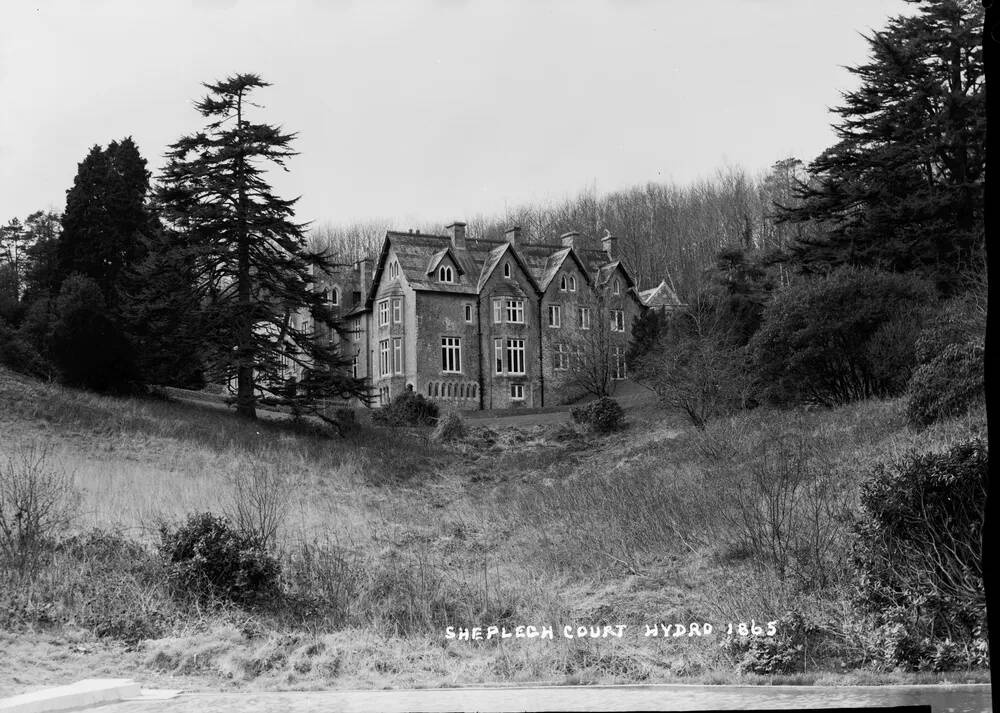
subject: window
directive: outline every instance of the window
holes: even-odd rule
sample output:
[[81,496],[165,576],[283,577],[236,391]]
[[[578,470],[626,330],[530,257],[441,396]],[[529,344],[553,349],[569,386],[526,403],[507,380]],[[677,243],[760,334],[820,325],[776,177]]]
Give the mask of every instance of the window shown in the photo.
[[511,400],[524,400],[524,384],[511,384],[510,387]]
[[614,369],[612,377],[615,380],[624,380],[626,376],[625,351],[624,347],[619,346],[615,346],[611,348],[614,361]]
[[389,279],[394,279],[398,278],[399,274],[399,265],[397,261],[393,261],[389,266]]
[[392,298],[392,323],[402,323],[402,298]]
[[569,366],[569,350],[567,345],[559,343],[555,345],[553,369],[558,370],[567,370]]
[[395,374],[403,374],[403,363],[402,338],[397,338],[392,339],[392,369]]
[[572,356],[573,362],[578,368],[583,368],[585,360],[584,359],[584,352],[581,346],[574,347]]
[[506,321],[513,323],[524,323],[524,305],[523,300],[514,300],[508,299],[505,304],[506,310]]
[[512,273],[510,262],[505,262],[504,267],[504,277],[506,278],[510,278]]
[[549,326],[555,328],[561,327],[561,305],[550,305],[548,309],[549,321]]
[[586,330],[590,329],[590,325],[591,317],[590,308],[582,307],[578,309],[579,315],[579,329]]
[[611,331],[623,332],[625,331],[624,316],[623,310],[611,309]]
[[568,291],[568,283],[567,276],[563,273],[560,280],[560,291]]
[[506,359],[507,373],[516,374],[525,374],[525,340],[521,339],[508,339],[506,347]]
[[379,326],[387,326],[389,323],[389,300],[381,300],[378,304]]
[[442,371],[450,373],[461,373],[461,339],[457,337],[442,337]]
[[452,267],[448,266],[441,266],[438,272],[438,276],[439,282],[446,283],[453,283],[453,272]]
[[352,358],[351,367],[352,378],[358,378],[358,357],[356,353]]
[[575,276],[569,275],[568,277],[569,291],[574,292],[576,291],[576,281]]
[[566,274],[564,273],[561,278],[560,283],[560,291],[567,291],[576,292],[576,283],[575,276]]
[[390,374],[390,361],[389,340],[382,340],[380,343],[380,375],[383,376]]
[[502,323],[503,319],[503,301],[500,299],[493,299],[493,323]]
[[612,291],[614,295],[620,295],[621,291],[620,285],[620,281],[616,278],[613,283]]
[[503,340],[498,338],[499,339],[494,339],[495,371],[496,374],[502,374],[504,361],[503,356]]
[[352,291],[352,304],[357,305],[361,300],[361,292],[356,290],[357,291]]
[[331,306],[338,306],[340,303],[340,292],[338,287],[334,286],[330,291],[329,300]]
[[464,304],[464,312],[465,322],[469,323],[473,322],[473,305],[468,303]]

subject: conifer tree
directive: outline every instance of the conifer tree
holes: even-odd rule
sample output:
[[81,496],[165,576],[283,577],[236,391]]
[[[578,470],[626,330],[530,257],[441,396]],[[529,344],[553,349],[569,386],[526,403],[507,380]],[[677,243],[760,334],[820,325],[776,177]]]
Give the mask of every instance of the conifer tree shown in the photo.
[[72,187],[67,192],[67,204],[62,220],[62,231],[57,250],[60,282],[74,272],[90,277],[97,283],[110,309],[116,312],[122,298],[123,284],[127,270],[141,258],[142,238],[154,229],[153,218],[146,204],[150,175],[135,143],[129,138],[111,142],[106,149],[95,145],[80,164]]
[[801,204],[785,211],[785,220],[821,222],[828,228],[824,237],[800,239],[792,251],[806,271],[823,271],[843,263],[901,272],[914,271],[934,281],[944,294],[961,288],[963,274],[981,266],[983,238],[982,197],[986,116],[982,51],[983,8],[979,0],[906,0],[920,7],[916,15],[891,18],[886,28],[867,37],[871,53],[868,62],[848,70],[861,80],[861,88],[844,94],[844,104],[836,109],[838,143],[821,154],[808,168],[813,180],[800,183]]
[[[260,401],[290,405],[300,412],[327,396],[367,396],[363,381],[350,377],[349,362],[339,353],[334,340],[318,338],[312,325],[320,323],[337,333],[341,326],[319,292],[311,287],[314,275],[333,266],[326,255],[308,251],[303,225],[294,221],[294,200],[276,197],[264,176],[267,165],[282,167],[295,152],[289,147],[295,136],[274,125],[250,122],[248,113],[257,106],[248,99],[251,92],[270,85],[255,74],[240,74],[205,86],[210,93],[195,106],[209,122],[203,131],[183,137],[170,148],[159,191],[164,216],[175,233],[178,250],[193,268],[201,305],[198,335],[210,376],[234,384],[237,413],[253,419]],[[297,387],[290,390],[284,386],[291,370],[300,372]]]

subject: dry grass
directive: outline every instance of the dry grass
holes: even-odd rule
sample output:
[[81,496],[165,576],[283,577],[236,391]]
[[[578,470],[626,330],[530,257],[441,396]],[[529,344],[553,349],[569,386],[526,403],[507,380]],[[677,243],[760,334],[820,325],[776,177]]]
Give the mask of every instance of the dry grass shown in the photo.
[[[158,525],[197,511],[232,512],[240,478],[256,468],[282,484],[285,500],[275,537],[291,602],[279,611],[187,610],[146,589],[141,571],[123,583],[109,576],[94,592],[100,598],[148,595],[164,626],[160,637],[115,655],[144,670],[220,686],[233,682],[266,688],[363,687],[394,685],[452,685],[503,680],[581,682],[738,682],[716,639],[525,642],[445,642],[442,630],[449,625],[552,623],[642,624],[773,617],[791,608],[829,619],[845,616],[832,597],[805,596],[767,578],[733,546],[719,513],[725,491],[709,478],[712,458],[732,463],[770,434],[788,432],[814,440],[844,479],[846,493],[875,461],[905,450],[941,448],[982,428],[982,414],[939,424],[917,435],[906,427],[900,402],[867,402],[834,410],[751,412],[712,425],[705,434],[684,431],[655,413],[632,414],[633,425],[625,433],[596,440],[579,438],[564,427],[517,430],[471,428],[457,444],[435,444],[424,431],[358,429],[339,439],[287,423],[245,422],[215,408],[151,400],[105,398],[36,382],[0,370],[0,452],[16,441],[46,442],[83,492],[77,529],[102,527],[152,546]],[[65,591],[93,571],[92,564],[78,563],[53,575],[47,592]],[[83,611],[63,596],[59,612]],[[32,637],[52,637],[36,624]]]

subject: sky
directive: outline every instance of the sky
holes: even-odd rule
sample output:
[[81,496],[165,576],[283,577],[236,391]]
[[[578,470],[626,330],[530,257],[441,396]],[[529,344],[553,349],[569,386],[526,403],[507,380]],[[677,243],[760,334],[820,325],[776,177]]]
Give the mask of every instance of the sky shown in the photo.
[[557,201],[590,189],[602,193],[652,181],[686,184],[733,165],[757,172],[790,155],[808,161],[834,142],[829,110],[856,82],[845,68],[865,60],[868,48],[862,36],[908,8],[902,0],[572,0],[412,0],[408,1],[128,0],[37,1],[5,0],[0,4],[0,222],[41,209],[62,210],[78,164],[92,146],[132,135],[155,178],[169,144],[205,126],[193,103],[206,94],[202,85],[238,73],[256,73],[273,85],[254,93],[261,107],[250,118],[298,133],[287,171],[269,175],[281,197],[299,196],[297,219],[318,225],[391,218],[401,228],[420,223],[444,224],[482,214],[497,215],[520,204]]

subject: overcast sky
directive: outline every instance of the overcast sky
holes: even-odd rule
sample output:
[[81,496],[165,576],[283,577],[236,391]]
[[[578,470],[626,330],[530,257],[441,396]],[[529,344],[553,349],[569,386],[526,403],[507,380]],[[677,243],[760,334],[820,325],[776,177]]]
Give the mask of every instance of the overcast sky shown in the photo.
[[323,224],[392,216],[402,228],[413,222],[443,223],[528,202],[557,200],[591,187],[603,192],[651,181],[689,182],[730,164],[761,171],[787,155],[809,160],[833,142],[829,109],[855,81],[843,67],[863,61],[868,48],[859,33],[883,27],[887,17],[907,10],[903,0],[649,0],[591,1],[279,2],[273,0],[28,2],[4,0],[0,4],[0,222],[44,208],[62,209],[77,166],[90,148],[131,134],[156,177],[166,145],[204,125],[191,103],[205,93],[200,83],[252,71],[273,84],[254,96],[265,107],[253,117],[298,132],[297,156],[272,182],[283,197],[300,196],[298,218]]

